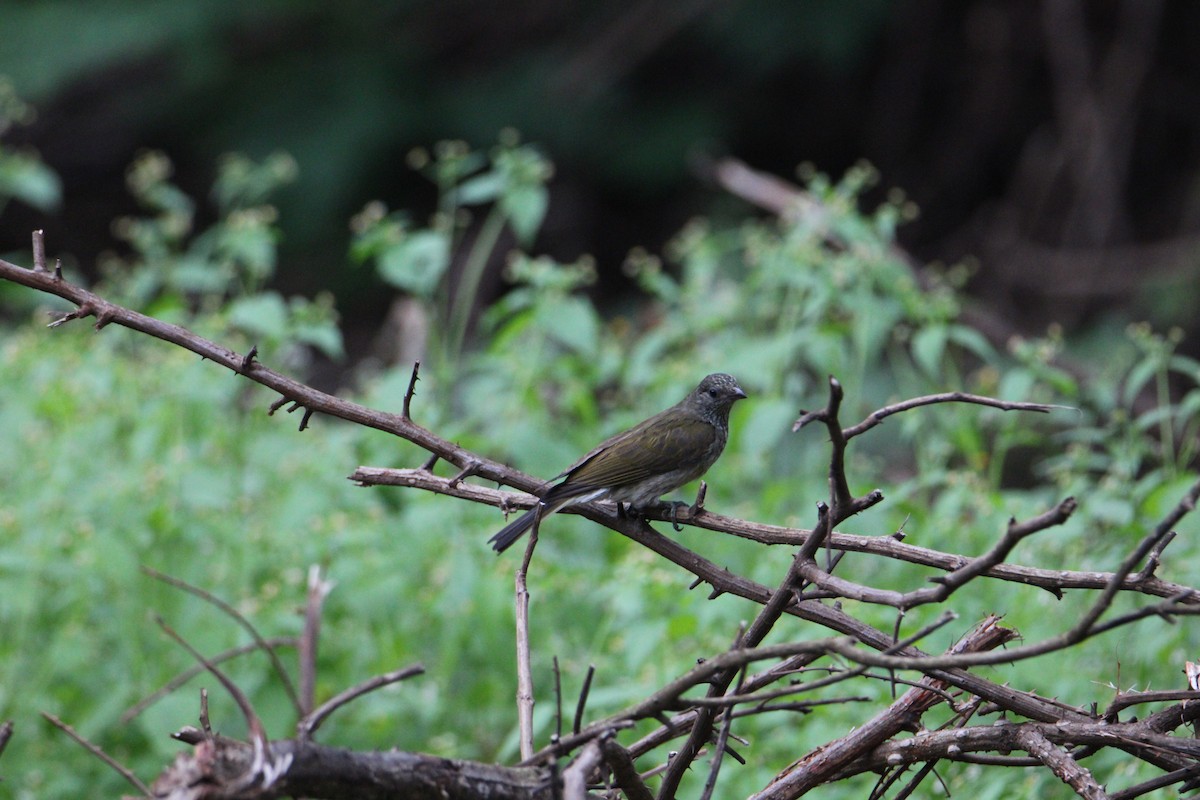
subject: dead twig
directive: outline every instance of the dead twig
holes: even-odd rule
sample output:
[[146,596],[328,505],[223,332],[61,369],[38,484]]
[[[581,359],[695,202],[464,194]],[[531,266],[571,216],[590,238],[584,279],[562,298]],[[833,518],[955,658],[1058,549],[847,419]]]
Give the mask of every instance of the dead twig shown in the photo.
[[306,715],[313,711],[316,677],[316,665],[322,607],[327,596],[334,586],[333,582],[322,579],[319,565],[313,565],[309,568],[305,612],[305,621],[303,633],[300,639],[298,658],[300,675],[299,704],[300,713]]
[[173,576],[166,574],[143,564],[140,568],[143,573],[154,579],[198,597],[221,611],[231,618],[251,636],[258,648],[266,654],[290,699],[298,713],[304,713],[293,683],[277,654],[267,644],[266,640],[248,620],[230,604],[208,591]]
[[[151,797],[152,793],[147,785],[138,778],[133,772],[103,751],[98,745],[92,743],[55,715],[42,711],[41,715],[54,726],[61,730],[96,757],[119,774],[145,797]],[[11,731],[11,723],[6,723],[10,733]]]
[[297,737],[303,740],[310,740],[312,735],[333,712],[356,699],[375,690],[424,673],[424,667],[418,663],[371,678],[334,696],[303,717],[297,724]]

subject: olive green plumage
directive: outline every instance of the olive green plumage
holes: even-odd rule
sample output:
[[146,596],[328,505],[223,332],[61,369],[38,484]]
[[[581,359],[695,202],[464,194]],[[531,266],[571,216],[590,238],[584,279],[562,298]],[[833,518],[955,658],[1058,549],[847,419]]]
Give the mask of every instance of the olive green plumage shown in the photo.
[[564,479],[547,491],[538,505],[504,528],[489,540],[497,552],[507,549],[532,526],[537,515],[547,516],[566,506],[602,498],[640,508],[655,502],[664,494],[702,476],[719,457],[727,442],[729,413],[733,403],[747,396],[731,375],[718,373],[709,375],[682,401],[628,430],[607,439],[558,476]]

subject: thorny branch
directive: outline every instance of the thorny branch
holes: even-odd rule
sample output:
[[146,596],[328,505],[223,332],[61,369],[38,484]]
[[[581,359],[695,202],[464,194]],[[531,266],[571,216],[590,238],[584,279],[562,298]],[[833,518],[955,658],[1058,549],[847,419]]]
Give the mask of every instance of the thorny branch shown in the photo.
[[[421,671],[413,666],[361,683],[311,711],[299,723],[296,740],[270,740],[244,695],[213,664],[172,633],[234,695],[251,729],[251,744],[224,739],[208,730],[185,729],[177,738],[195,745],[194,756],[167,769],[151,791],[159,797],[177,771],[189,787],[210,786],[223,797],[295,792],[312,797],[332,796],[352,785],[360,797],[391,796],[399,789],[372,784],[387,768],[390,781],[437,773],[437,790],[446,796],[477,797],[483,787],[503,797],[581,797],[598,784],[614,785],[634,800],[651,797],[646,777],[659,775],[658,798],[676,798],[684,777],[706,752],[712,755],[704,792],[713,793],[726,754],[734,758],[740,720],[778,711],[808,713],[823,703],[862,701],[858,696],[812,697],[817,689],[870,677],[910,687],[897,701],[846,736],[804,752],[757,796],[776,800],[797,797],[813,787],[870,771],[886,775],[885,788],[907,765],[921,765],[902,792],[911,792],[939,760],[999,765],[1043,765],[1085,799],[1107,795],[1081,760],[1110,747],[1161,769],[1163,774],[1106,796],[1128,799],[1168,784],[1190,785],[1200,772],[1200,748],[1192,738],[1169,735],[1200,717],[1196,691],[1120,692],[1104,712],[1071,706],[976,675],[969,668],[984,664],[1002,664],[1061,651],[1090,638],[1149,617],[1172,618],[1200,614],[1200,591],[1157,577],[1165,547],[1200,498],[1200,481],[1110,572],[1084,572],[1005,563],[1022,540],[1066,522],[1076,505],[1070,497],[1024,522],[1013,521],[986,552],[969,556],[920,547],[890,535],[864,536],[837,530],[839,525],[884,500],[879,490],[855,498],[846,473],[846,451],[854,440],[895,414],[948,401],[1043,414],[1062,407],[951,393],[914,398],[880,408],[855,425],[843,427],[839,419],[843,388],[831,377],[826,408],[801,414],[794,431],[818,421],[829,435],[829,492],[810,531],[727,518],[697,505],[673,511],[679,523],[795,550],[785,575],[774,589],[727,570],[651,527],[666,513],[630,518],[601,502],[569,509],[635,540],[710,585],[712,597],[734,594],[762,607],[731,648],[703,659],[697,666],[621,712],[587,723],[581,696],[572,731],[538,752],[522,742],[527,767],[508,769],[401,754],[348,753],[318,746],[310,738],[327,714],[365,692]],[[268,409],[304,409],[301,430],[317,412],[392,433],[424,448],[431,455],[420,468],[394,471],[362,466],[350,477],[360,484],[406,486],[507,509],[531,506],[535,497],[472,484],[472,477],[533,493],[544,487],[537,479],[458,446],[413,423],[412,408],[418,376],[415,366],[399,415],[377,411],[312,389],[263,365],[256,349],[241,355],[185,330],[108,302],[48,269],[41,232],[34,237],[34,270],[0,261],[0,277],[68,300],[78,307],[51,325],[92,316],[98,328],[115,323],[179,345],[281,395]],[[934,627],[903,637],[867,624],[832,600],[851,600],[905,609],[946,601],[954,592],[980,578],[1027,584],[1060,596],[1069,589],[1097,592],[1086,612],[1057,637],[996,651],[1016,634],[987,619],[943,655],[929,655],[917,645]],[[940,570],[932,585],[897,591],[855,582],[833,574],[847,553],[904,561]],[[302,642],[300,709],[311,709],[319,613],[327,585],[313,574]],[[787,616],[810,621],[835,635],[829,638],[764,644]],[[923,731],[923,714],[944,703],[954,711],[950,725]],[[637,762],[679,738],[683,740],[667,763],[640,769]],[[1158,599],[1113,616],[1114,599],[1121,593]],[[1175,703],[1138,719],[1121,720],[1123,710],[1149,703]],[[627,728],[653,720],[662,724],[629,744],[619,742]],[[973,715],[1003,712],[1003,724],[968,725]],[[241,764],[234,781],[217,780],[224,762]],[[440,460],[455,467],[449,478],[431,472]],[[517,579],[530,569],[533,535]],[[271,642],[254,632],[257,646],[271,653]],[[821,547],[829,551],[822,566],[815,558]]]

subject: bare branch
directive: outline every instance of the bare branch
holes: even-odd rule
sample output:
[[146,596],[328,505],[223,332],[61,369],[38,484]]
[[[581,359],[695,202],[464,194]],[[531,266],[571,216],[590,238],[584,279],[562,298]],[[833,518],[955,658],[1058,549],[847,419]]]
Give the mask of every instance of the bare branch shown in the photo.
[[1110,720],[1116,720],[1119,713],[1126,708],[1145,703],[1173,701],[1195,701],[1200,700],[1200,691],[1192,690],[1157,690],[1159,691],[1122,692],[1112,701],[1105,713],[1104,718]]
[[615,783],[625,793],[627,800],[653,800],[653,796],[642,780],[628,751],[617,742],[614,736],[604,736],[599,739],[605,761],[612,771]]
[[810,561],[798,568],[805,579],[836,596],[871,603],[889,605],[905,610],[924,604],[942,602],[956,589],[997,566],[1021,540],[1033,534],[1064,523],[1074,511],[1077,505],[1074,498],[1066,498],[1049,511],[1021,524],[1011,521],[1005,534],[990,551],[969,561],[946,576],[932,579],[939,585],[903,593],[894,591],[877,589],[832,576]]
[[581,688],[573,719],[572,734],[578,734],[581,728],[583,715],[585,710],[592,682],[595,672],[595,664],[589,664],[583,684]]
[[269,789],[281,774],[285,773],[290,762],[287,758],[276,760],[269,758],[270,744],[264,726],[244,693],[225,675],[160,618],[156,621],[164,632],[184,648],[218,680],[235,701],[243,715],[250,733],[253,747],[253,758],[248,768],[233,785],[239,790],[251,787],[258,789]]
[[324,721],[337,709],[368,693],[392,684],[424,673],[424,667],[418,663],[377,676],[337,694],[305,716],[297,724],[297,737],[302,740],[308,740]]
[[[783,771],[765,790],[754,796],[753,800],[785,800],[799,796],[837,774],[848,764],[868,753],[902,731],[916,729],[923,714],[942,700],[941,690],[947,686],[944,682],[927,676],[920,683],[924,685],[909,690],[886,710],[848,735],[818,748]],[[1004,644],[1014,636],[1014,632],[999,625],[998,618],[992,617],[982,623],[948,650],[950,655],[994,649]],[[926,691],[926,686],[940,691]]]
[[1019,731],[1017,739],[1023,749],[1043,763],[1061,780],[1068,785],[1084,800],[1108,800],[1107,795],[1088,770],[1079,766],[1071,756],[1049,741],[1037,727],[1025,726]]
[[530,597],[527,584],[527,574],[538,539],[540,514],[535,516],[529,535],[524,557],[515,574],[516,653],[518,681],[516,698],[519,728],[520,752],[523,761],[531,758],[534,752],[533,741],[533,708],[535,703],[529,640],[529,603]]
[[[501,508],[530,508],[539,501],[534,494],[507,492],[467,483],[451,486],[449,479],[434,475],[426,469],[394,469],[361,466],[348,478],[362,485],[406,486]],[[864,536],[835,531],[829,535],[828,544],[832,549],[878,556],[948,571],[961,569],[975,560],[968,556],[944,552],[899,541],[890,535]],[[1013,564],[998,564],[984,571],[983,576],[1038,587],[1059,596],[1064,590],[1105,588],[1114,578],[1114,573],[1057,569],[1045,569]],[[678,521],[697,527],[771,545],[803,546],[812,534],[810,530],[747,521],[720,515],[707,510],[693,518],[683,508],[678,515]],[[1161,597],[1174,597],[1188,591],[1189,587],[1140,574],[1127,576],[1120,583],[1120,589]],[[563,508],[559,513],[578,513],[615,530],[626,533],[616,515],[614,505],[607,503],[586,504],[594,513],[586,515],[584,506]],[[668,515],[651,510],[644,514],[645,519],[666,521]],[[1200,603],[1200,598],[1182,601]]]
[[1132,800],[1153,791],[1179,783],[1183,783],[1185,788],[1200,775],[1200,764],[1189,767],[1181,768],[1115,793],[1110,794],[1109,800]]
[[304,630],[300,640],[299,655],[300,688],[299,693],[300,713],[307,715],[313,710],[316,676],[316,664],[322,607],[327,596],[334,586],[333,582],[321,579],[320,566],[311,564],[308,575],[308,580]]
[[419,379],[420,360],[414,362],[414,364],[408,386],[403,400],[401,416],[406,420],[411,420],[411,402],[415,394],[416,384]]
[[506,767],[396,750],[355,752],[301,740],[279,740],[272,742],[265,757],[273,762],[291,764],[267,794],[256,787],[241,787],[236,777],[247,773],[255,757],[252,745],[219,736],[210,743],[198,745],[192,753],[179,756],[154,782],[155,796],[181,800],[205,800],[218,797],[228,800],[256,800],[264,797],[351,798],[358,800],[393,800],[397,798],[438,798],[442,800],[478,800],[481,796],[494,800],[561,800],[561,783],[550,769]]
[[[847,440],[855,437],[881,424],[888,416],[923,406],[955,402],[982,405],[1007,411],[1013,410],[1046,413],[1056,410],[1079,410],[1069,406],[1023,402],[1008,401],[960,392],[949,392],[914,398],[886,406],[871,413],[861,422],[843,431],[844,435]],[[794,429],[800,424],[798,420]]]
[[73,319],[95,316],[97,328],[114,323],[179,346],[282,395],[284,399],[271,407],[276,410],[288,401],[306,409],[306,415],[322,413],[399,436],[454,464],[461,464],[473,457],[481,462],[479,473],[484,478],[520,488],[535,489],[541,482],[497,462],[483,459],[413,423],[402,415],[378,411],[317,390],[271,369],[256,361],[252,369],[242,372],[243,356],[177,325],[167,323],[112,303],[87,290],[55,277],[51,272],[23,268],[0,258],[0,278],[68,300],[79,308],[51,324],[55,327]]
[[[136,717],[149,707],[185,684],[197,675],[207,671],[203,665],[195,665],[183,671],[160,688],[124,711],[119,719],[122,724],[127,723]],[[218,664],[230,659],[261,649],[259,642],[253,642],[227,650],[210,658],[211,663]],[[283,647],[296,647],[299,640],[289,637],[276,637],[265,640],[266,645],[272,649]]]
[[[54,715],[43,711],[41,715],[48,721],[90,752],[94,756],[118,773],[144,796],[148,797],[152,796],[150,788],[139,779],[133,772],[103,751],[99,746],[89,741],[70,726]],[[9,732],[11,732],[11,723],[6,723]]]
[[[303,713],[296,691],[291,679],[274,649],[268,646],[266,640],[248,620],[230,604],[208,591],[173,576],[168,575],[143,564],[140,568],[143,573],[159,581],[192,594],[217,608],[231,618],[251,636],[259,649],[263,650],[269,659],[285,690],[298,713]],[[208,664],[214,663],[209,659]]]
[[32,241],[33,271],[41,273],[46,272],[46,260],[44,238],[44,230],[39,229],[32,231]]
[[585,745],[573,761],[563,770],[562,781],[562,794],[563,800],[587,800],[588,795],[587,788],[588,776],[603,762],[600,741],[593,740]]

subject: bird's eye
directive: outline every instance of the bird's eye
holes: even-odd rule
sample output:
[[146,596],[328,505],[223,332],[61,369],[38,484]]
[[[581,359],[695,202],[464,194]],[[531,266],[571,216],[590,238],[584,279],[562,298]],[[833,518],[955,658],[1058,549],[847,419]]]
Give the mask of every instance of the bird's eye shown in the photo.
[[716,398],[718,395],[718,391],[714,388],[710,388],[708,391],[708,395],[711,397]]

